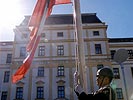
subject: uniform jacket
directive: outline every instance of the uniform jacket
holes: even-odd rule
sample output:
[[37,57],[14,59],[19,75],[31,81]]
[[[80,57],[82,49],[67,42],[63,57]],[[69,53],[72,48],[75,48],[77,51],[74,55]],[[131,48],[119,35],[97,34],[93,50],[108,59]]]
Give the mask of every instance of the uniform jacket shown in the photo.
[[80,94],[75,91],[77,95],[79,100],[115,100],[115,94],[113,89],[109,86],[106,86],[99,89],[99,90],[94,93],[90,94],[85,94],[87,93],[83,92]]

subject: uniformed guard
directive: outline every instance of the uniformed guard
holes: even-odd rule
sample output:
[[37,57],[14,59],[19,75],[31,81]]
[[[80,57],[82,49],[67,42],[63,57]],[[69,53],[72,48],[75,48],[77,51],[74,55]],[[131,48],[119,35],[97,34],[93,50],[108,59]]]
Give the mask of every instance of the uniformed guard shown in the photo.
[[96,79],[97,77],[96,82],[99,87],[99,89],[94,93],[90,94],[86,94],[83,90],[80,84],[78,84],[78,72],[75,72],[74,75],[74,82],[75,88],[74,90],[77,95],[79,100],[115,100],[115,94],[114,90],[110,87],[110,84],[113,78],[113,73],[111,69],[109,68],[102,68],[97,71]]

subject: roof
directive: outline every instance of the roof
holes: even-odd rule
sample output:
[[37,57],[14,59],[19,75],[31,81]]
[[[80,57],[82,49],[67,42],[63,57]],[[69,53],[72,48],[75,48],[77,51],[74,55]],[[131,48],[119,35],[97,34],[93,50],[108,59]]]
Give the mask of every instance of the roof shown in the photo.
[[[54,25],[61,24],[73,24],[74,22],[74,20],[72,19],[74,19],[72,14],[65,14],[61,15],[52,15],[49,17],[47,19],[45,23],[46,25],[50,25],[53,24],[51,25],[56,24]],[[83,24],[88,23],[102,23],[100,19],[95,15],[97,14],[93,14],[87,13],[89,14],[82,14],[82,22]]]
[[130,38],[108,38],[109,40],[108,39],[109,43],[124,42],[133,42],[133,38],[132,37]]
[[[54,15],[50,15],[47,19],[46,18],[45,25],[51,25],[66,24],[73,24],[74,22],[73,18],[73,14],[52,14]],[[96,15],[96,13],[85,13],[80,16],[82,16],[81,19],[82,17],[82,22],[83,24],[92,23],[102,23],[102,22]],[[20,25],[28,25],[28,24],[30,17],[31,16],[25,16],[25,18]]]

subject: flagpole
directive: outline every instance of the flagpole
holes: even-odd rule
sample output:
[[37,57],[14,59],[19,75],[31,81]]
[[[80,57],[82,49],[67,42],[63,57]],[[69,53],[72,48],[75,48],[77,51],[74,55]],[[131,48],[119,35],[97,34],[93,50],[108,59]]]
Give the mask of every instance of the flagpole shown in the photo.
[[78,41],[77,39],[78,43],[78,50],[79,64],[79,69],[78,67],[79,71],[80,83],[85,91],[86,93],[87,91],[87,81],[86,70],[85,66],[86,67],[85,63],[85,59],[84,46],[84,42],[82,32],[83,32],[82,29],[81,13],[80,10],[80,4],[79,0],[73,0],[74,12],[74,17],[76,29],[76,33],[77,37]]

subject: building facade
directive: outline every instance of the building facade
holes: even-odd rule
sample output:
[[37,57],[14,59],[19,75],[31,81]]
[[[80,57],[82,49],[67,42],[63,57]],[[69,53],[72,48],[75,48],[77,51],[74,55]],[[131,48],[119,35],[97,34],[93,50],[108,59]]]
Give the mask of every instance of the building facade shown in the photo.
[[[0,42],[0,70],[1,68],[0,75],[0,99],[3,100],[77,100],[77,97],[73,90],[74,90],[73,81],[73,75],[76,69],[77,61],[76,47],[77,45],[76,39],[75,28],[72,14],[65,14],[63,15],[51,15],[46,21],[43,27],[43,30],[41,34],[41,39],[36,50],[33,61],[29,69],[24,78],[15,84],[13,84],[11,80],[13,75],[18,68],[22,65],[23,61],[28,54],[26,51],[26,45],[28,44],[29,40],[30,31],[28,27],[28,22],[31,16],[25,16],[25,18],[20,25],[16,26],[14,30],[15,36],[14,41],[8,42]],[[133,100],[133,57],[133,38],[107,38],[107,25],[98,18],[95,13],[90,13],[88,14],[82,14],[82,22],[84,46],[86,70],[87,77],[88,93],[91,93],[98,89],[95,81],[96,79],[96,73],[97,69],[104,67],[112,67],[115,77],[112,83],[112,87],[113,87],[116,93],[117,100]],[[113,59],[114,53],[120,49],[126,49],[129,55],[128,59],[123,63],[126,81],[127,91],[125,89],[122,72],[120,65],[116,63]],[[126,91],[128,95],[126,95]]]

